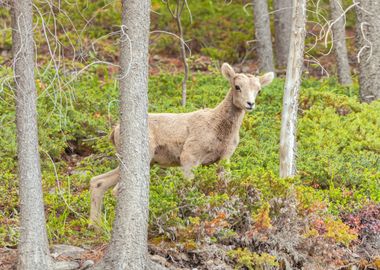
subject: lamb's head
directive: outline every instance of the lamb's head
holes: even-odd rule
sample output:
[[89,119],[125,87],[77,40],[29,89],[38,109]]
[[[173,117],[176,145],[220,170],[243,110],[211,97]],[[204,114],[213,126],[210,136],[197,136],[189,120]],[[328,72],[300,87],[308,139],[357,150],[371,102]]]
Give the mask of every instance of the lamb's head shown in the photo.
[[225,62],[222,66],[221,71],[224,77],[229,80],[231,87],[232,94],[233,104],[240,109],[250,112],[255,108],[255,101],[258,94],[263,87],[271,83],[274,77],[274,73],[270,72],[258,77],[250,74],[242,73],[236,73],[230,65]]

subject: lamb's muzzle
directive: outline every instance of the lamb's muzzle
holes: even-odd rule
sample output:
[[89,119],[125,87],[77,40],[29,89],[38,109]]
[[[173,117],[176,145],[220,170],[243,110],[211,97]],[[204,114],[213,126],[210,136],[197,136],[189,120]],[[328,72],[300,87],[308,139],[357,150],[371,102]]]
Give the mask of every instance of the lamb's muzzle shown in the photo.
[[[271,83],[274,76],[272,72],[256,77],[250,74],[236,73],[230,65],[223,63],[221,70],[223,75],[230,83],[231,88],[222,102],[213,109],[204,109],[189,113],[172,114],[168,113],[154,114],[149,114],[148,120],[149,132],[149,149],[151,164],[157,164],[163,167],[181,166],[185,177],[191,179],[195,176],[191,170],[200,165],[208,165],[231,157],[239,142],[239,131],[245,112],[254,110],[255,100],[261,88]],[[93,225],[100,225],[102,203],[104,194],[109,188],[115,186],[119,180],[119,167],[109,172],[92,178],[90,183],[91,195],[91,207],[90,220]],[[120,141],[119,124],[113,130],[110,138],[118,150]]]

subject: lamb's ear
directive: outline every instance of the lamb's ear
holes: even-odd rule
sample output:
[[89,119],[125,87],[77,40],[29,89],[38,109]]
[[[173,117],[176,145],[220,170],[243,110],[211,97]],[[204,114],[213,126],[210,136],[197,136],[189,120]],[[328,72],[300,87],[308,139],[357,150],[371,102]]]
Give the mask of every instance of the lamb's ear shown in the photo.
[[274,78],[274,74],[273,72],[269,72],[259,77],[260,83],[262,87],[269,85],[273,80]]
[[221,68],[221,71],[223,75],[226,79],[230,80],[235,76],[235,72],[231,66],[227,63],[224,63]]

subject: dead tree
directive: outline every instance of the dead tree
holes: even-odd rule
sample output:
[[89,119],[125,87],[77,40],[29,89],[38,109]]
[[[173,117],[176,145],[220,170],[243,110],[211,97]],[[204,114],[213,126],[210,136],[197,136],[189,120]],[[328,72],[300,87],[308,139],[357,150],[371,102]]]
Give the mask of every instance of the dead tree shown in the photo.
[[359,67],[360,97],[363,102],[371,102],[380,98],[380,40],[379,36],[380,30],[380,1],[366,0],[358,0],[359,5],[356,6],[357,22],[357,43],[359,51],[357,57],[358,57]]
[[333,40],[333,45],[337,63],[338,78],[340,83],[344,85],[352,85],[352,80],[350,70],[350,65],[349,65],[347,49],[346,44],[345,17],[343,16],[344,11],[341,0],[330,0],[331,17],[333,25],[332,24]]
[[260,72],[267,72],[274,71],[273,54],[271,34],[270,27],[270,19],[269,17],[267,0],[252,0],[253,6],[254,17],[255,35],[257,50],[256,50],[259,64]]
[[293,177],[296,173],[296,132],[298,105],[299,90],[301,81],[304,57],[305,36],[306,8],[306,0],[293,0],[292,27],[289,50],[289,54],[283,101],[282,118],[280,138],[280,177]]
[[34,77],[34,53],[32,1],[28,0],[21,1],[14,0],[12,8],[12,44],[16,100],[17,149],[20,202],[20,240],[18,248],[18,264],[17,269],[22,270],[37,269],[35,270],[52,269],[52,263],[49,253],[47,234],[46,230],[41,179],[41,172],[38,145],[37,114],[37,95]]
[[165,2],[168,10],[173,18],[176,22],[180,39],[180,49],[181,59],[183,63],[184,67],[184,77],[182,81],[182,97],[181,104],[182,106],[186,106],[187,93],[187,84],[189,69],[187,61],[185,44],[184,37],[183,29],[181,21],[181,16],[185,6],[186,2],[186,0],[176,0],[176,5],[174,10],[174,12],[170,6],[169,0],[166,0]]
[[278,68],[282,69],[286,68],[288,58],[290,39],[291,29],[291,25],[290,21],[292,16],[292,0],[274,0],[273,2],[275,14],[274,15],[275,42],[275,47],[276,63]]

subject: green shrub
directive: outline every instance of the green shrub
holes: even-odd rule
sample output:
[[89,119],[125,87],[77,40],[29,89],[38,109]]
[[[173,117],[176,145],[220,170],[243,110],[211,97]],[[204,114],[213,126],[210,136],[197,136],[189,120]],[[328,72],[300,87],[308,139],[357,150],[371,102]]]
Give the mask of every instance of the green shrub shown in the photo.
[[229,251],[228,254],[231,258],[235,259],[237,263],[235,267],[235,269],[241,269],[244,267],[250,270],[256,270],[267,269],[268,267],[279,266],[279,263],[277,262],[275,257],[267,253],[263,253],[259,254],[255,252],[252,252],[245,248],[246,249],[237,248],[239,249]]
[[[279,138],[281,115],[283,80],[275,80],[273,84],[263,90],[258,98],[256,111],[245,116],[241,132],[241,142],[229,164],[224,164],[230,174],[224,183],[217,176],[217,165],[197,168],[194,181],[185,180],[179,168],[162,169],[154,166],[151,170],[150,223],[150,237],[189,237],[182,231],[191,230],[189,244],[198,233],[194,218],[199,218],[199,226],[211,223],[223,212],[226,217],[226,223],[222,229],[212,234],[214,240],[234,234],[234,229],[240,221],[242,211],[256,217],[271,198],[285,197],[290,186],[295,185],[301,208],[307,209],[324,206],[332,215],[358,208],[370,201],[379,202],[380,156],[379,139],[379,122],[380,102],[362,104],[357,101],[357,89],[340,88],[330,81],[305,80],[302,85],[298,128],[298,168],[299,176],[293,179],[282,179],[278,178],[279,162]],[[117,85],[113,77],[105,70],[90,67],[89,73],[85,73],[67,89],[59,90],[54,81],[52,87],[47,88],[54,74],[48,72],[37,81],[40,148],[49,236],[52,242],[89,243],[98,243],[108,239],[114,213],[115,200],[108,192],[105,198],[104,219],[105,232],[100,235],[86,229],[90,202],[88,188],[90,178],[116,167],[117,163],[114,150],[108,139],[108,134],[118,117]],[[14,245],[17,238],[18,204],[16,171],[15,112],[13,92],[5,86],[0,94],[1,133],[0,140],[0,178],[1,224],[9,224],[0,231],[0,243]],[[170,74],[160,74],[149,79],[149,111],[154,112],[184,112],[206,107],[213,107],[221,101],[228,90],[228,83],[221,75],[213,73],[208,74],[194,73],[188,82],[188,104],[186,108],[180,106],[181,77]],[[91,74],[101,72],[104,76],[100,78]],[[3,74],[10,74],[10,70],[2,70]]]

